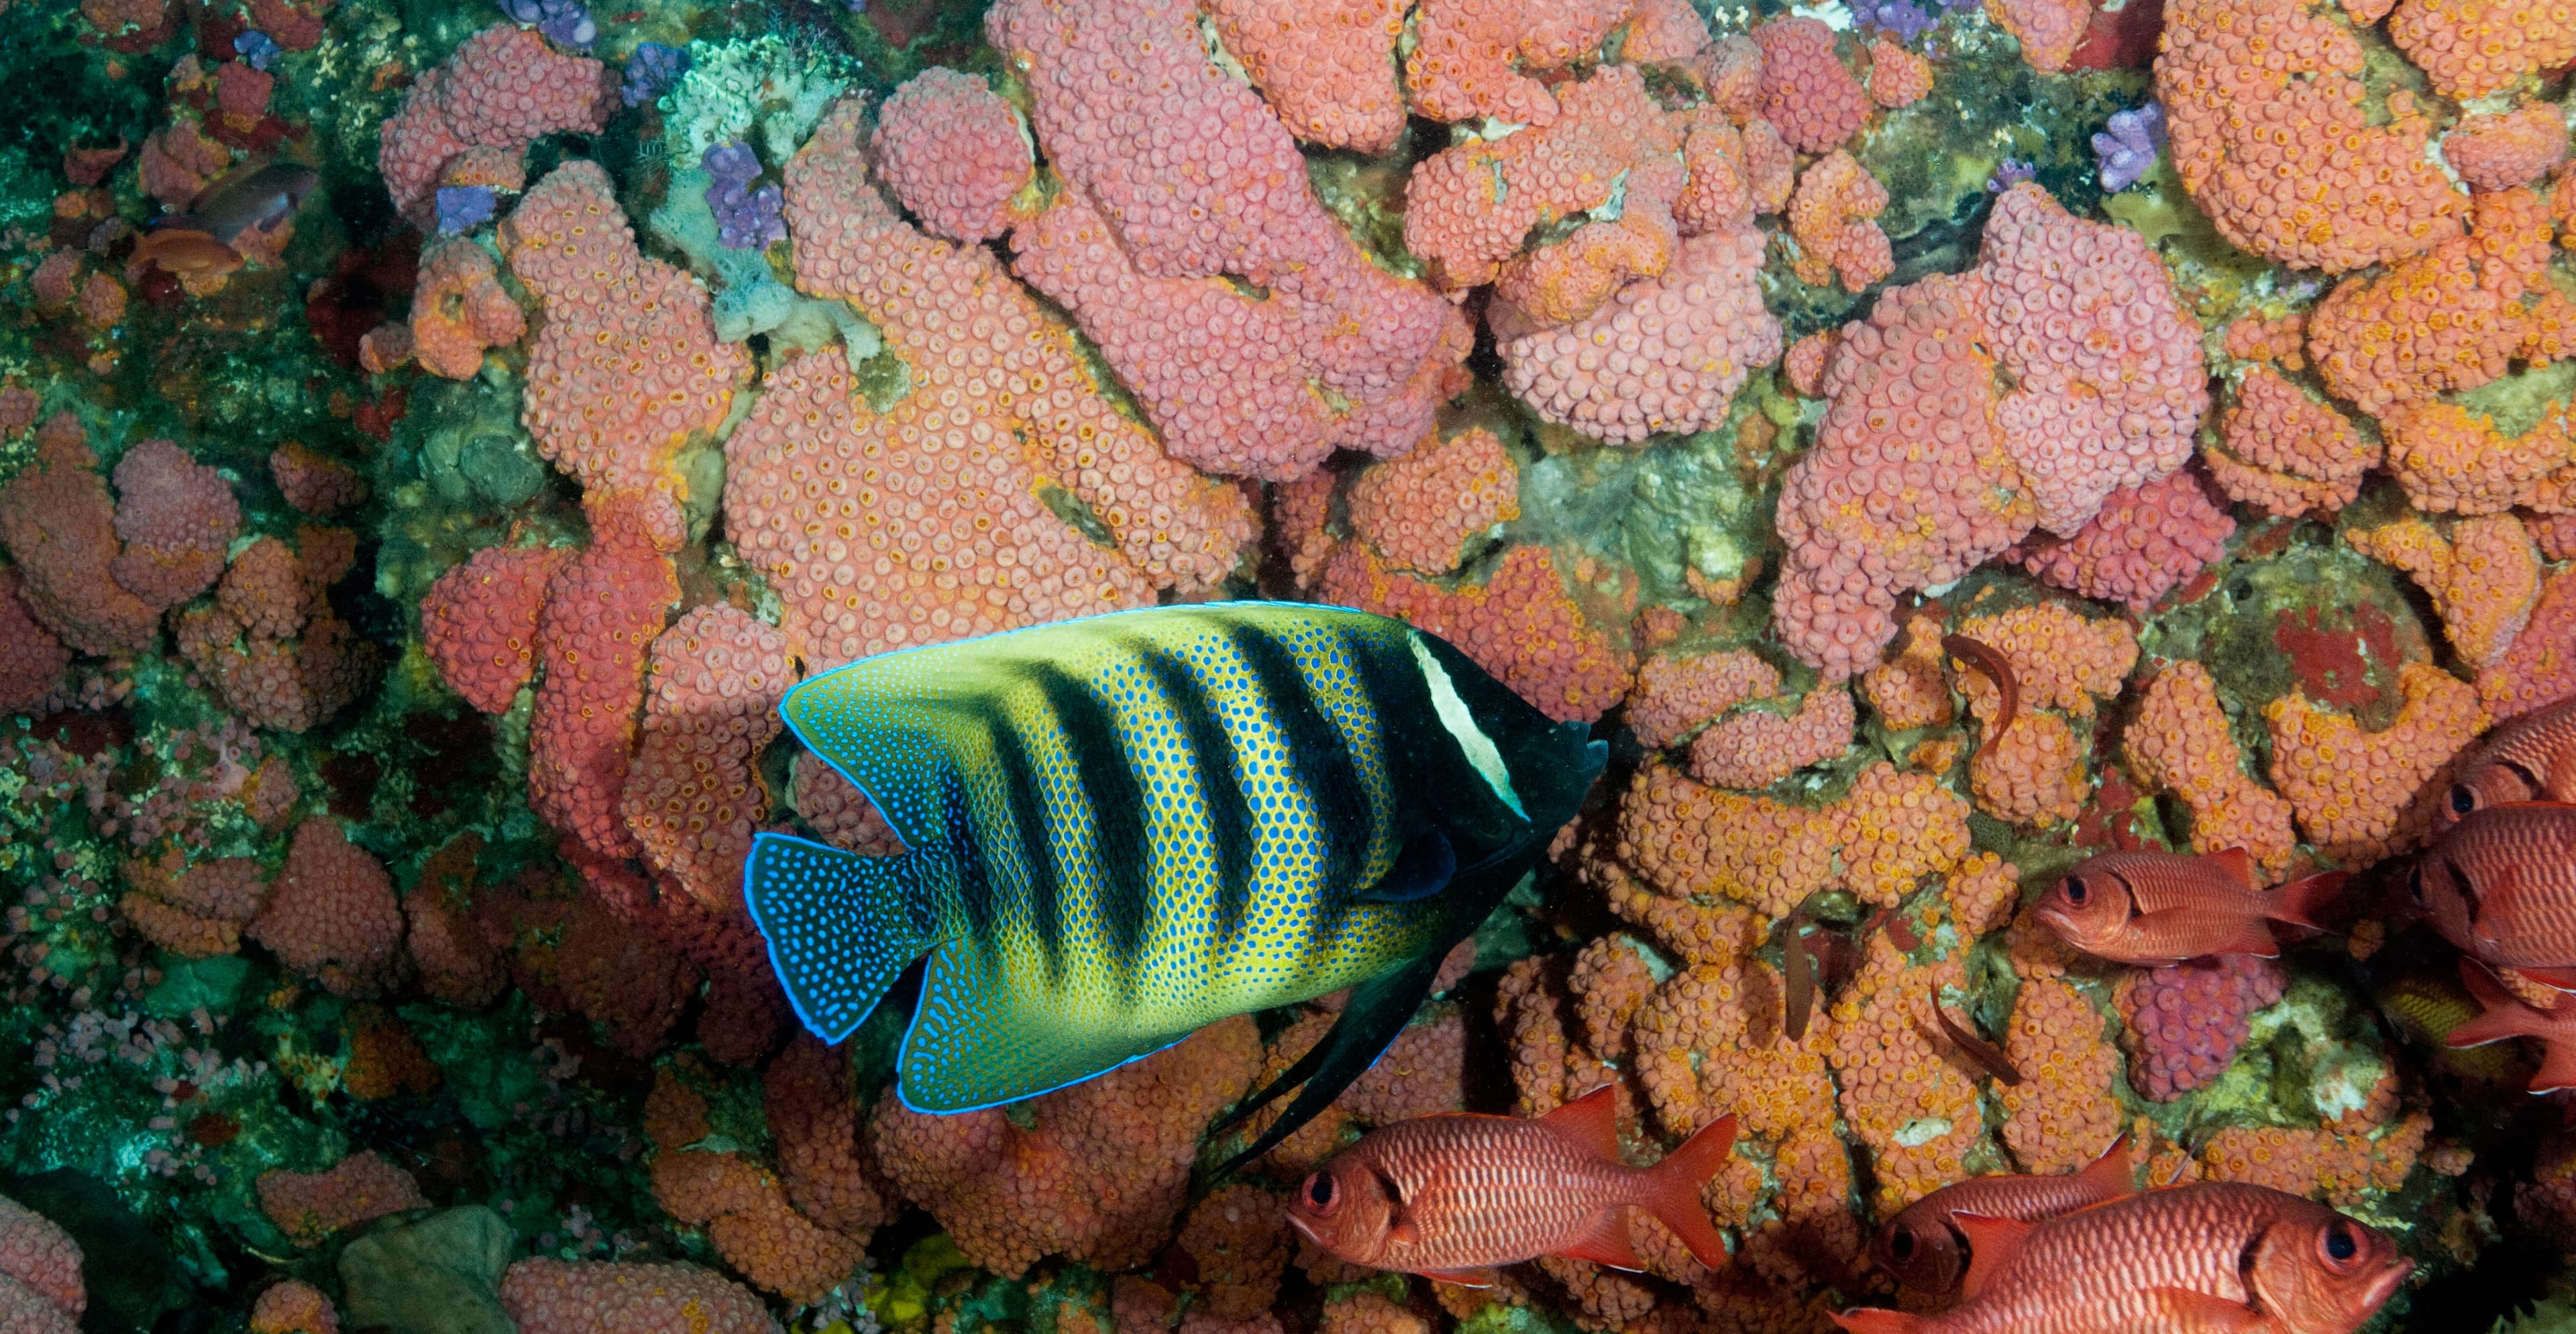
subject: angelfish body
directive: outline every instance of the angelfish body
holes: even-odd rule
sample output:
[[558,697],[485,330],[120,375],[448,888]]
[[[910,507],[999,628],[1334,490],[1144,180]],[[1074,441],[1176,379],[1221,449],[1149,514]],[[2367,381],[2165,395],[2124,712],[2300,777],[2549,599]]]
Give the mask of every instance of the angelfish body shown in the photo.
[[2315,927],[2314,914],[2345,882],[2340,872],[2314,876],[2267,892],[2258,888],[2251,861],[2241,849],[2214,854],[2192,855],[2150,850],[2110,852],[2087,859],[2042,896],[2034,914],[2069,945],[2100,958],[2149,968],[2230,952],[2276,958],[2279,949],[2269,922]]
[[2134,1192],[2128,1138],[2125,1134],[2084,1170],[2063,1175],[1991,1175],[1941,1187],[1897,1213],[1877,1234],[1870,1249],[1873,1262],[1907,1289],[1935,1296],[1955,1292],[1964,1280],[1971,1256],[1969,1240],[1957,1220],[1960,1215],[2036,1223]]
[[745,870],[746,898],[788,997],[808,1028],[829,1042],[848,1036],[914,960],[930,959],[899,1061],[898,1093],[915,1110],[952,1113],[1012,1101],[1092,1077],[1224,1017],[1357,986],[1318,1082],[1355,1078],[1421,1002],[1440,955],[1482,920],[1577,805],[1603,760],[1580,726],[1557,726],[1444,642],[1392,620],[1338,608],[1250,602],[1122,612],[868,658],[804,681],[780,705],[797,736],[869,795],[907,851],[871,859],[788,836],[760,834]]
[[1937,1315],[1921,1316],[1883,1309],[1848,1310],[1834,1318],[1851,1334],[2352,1334],[2386,1302],[2412,1269],[2386,1236],[2324,1206],[2258,1185],[2204,1182],[2122,1197],[2034,1224],[1966,1217],[1977,1253],[1961,1304]]
[[2576,989],[2576,805],[2521,803],[2479,809],[2460,820],[2425,853],[2409,877],[2411,890],[2437,930],[2455,946],[2487,965],[2511,969],[2562,990]]
[[2576,698],[2571,698],[2507,721],[2495,728],[2483,744],[2466,759],[2436,812],[2436,834],[2443,833],[2470,813],[2499,805],[2530,802],[2576,802]]
[[1618,1155],[1614,1086],[1605,1085],[1541,1118],[1528,1119],[1461,1113],[1421,1117],[1376,1130],[1308,1176],[1289,1203],[1288,1221],[1316,1245],[1351,1264],[1481,1283],[1488,1269],[1548,1255],[1571,1256],[1630,1270],[1642,1268],[1629,1240],[1629,1210],[1642,1207],[1667,1224],[1703,1264],[1722,1269],[1728,1252],[1700,1204],[1701,1186],[1730,1156],[1737,1125],[1732,1115],[1703,1128],[1653,1167],[1628,1167]]

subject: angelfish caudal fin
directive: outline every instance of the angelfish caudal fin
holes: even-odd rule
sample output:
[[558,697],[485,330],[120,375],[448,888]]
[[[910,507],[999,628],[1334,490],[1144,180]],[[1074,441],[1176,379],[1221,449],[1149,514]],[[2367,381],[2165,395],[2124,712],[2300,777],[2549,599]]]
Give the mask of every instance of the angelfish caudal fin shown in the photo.
[[1645,1189],[1637,1203],[1672,1230],[1704,1266],[1721,1270],[1729,1262],[1726,1247],[1702,1204],[1702,1186],[1726,1164],[1737,1135],[1737,1118],[1730,1114],[1704,1127],[1646,1171]]
[[805,1027],[827,1042],[838,1043],[858,1027],[907,968],[934,946],[919,908],[918,854],[877,857],[857,855],[804,839],[761,832],[745,865],[745,896],[755,924],[768,943],[773,968]]

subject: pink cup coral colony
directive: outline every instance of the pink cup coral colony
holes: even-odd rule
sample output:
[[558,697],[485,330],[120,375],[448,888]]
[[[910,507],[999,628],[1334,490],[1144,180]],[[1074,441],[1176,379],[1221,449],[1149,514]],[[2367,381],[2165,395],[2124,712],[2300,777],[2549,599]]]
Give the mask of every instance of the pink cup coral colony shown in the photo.
[[[911,0],[423,6],[380,0],[0,0],[0,872],[0,1329],[187,1329],[592,1332],[1027,1328],[1211,1334],[1823,1330],[1843,1306],[1905,1300],[1865,1257],[1875,1226],[1938,1186],[1988,1172],[2073,1172],[2127,1132],[2142,1181],[2247,1180],[2330,1203],[2396,1235],[2417,1273],[2391,1310],[2479,1330],[2570,1283],[2535,1257],[2576,1252],[2576,1117],[2526,1092],[2530,1053],[2441,1042],[2479,1009],[2400,889],[2454,774],[2488,728],[2576,696],[2576,183],[2565,164],[2576,13],[2559,0],[1884,0],[1812,8],[1662,0]],[[933,1117],[886,1096],[895,1009],[837,1048],[798,1032],[743,903],[743,854],[762,829],[886,853],[898,840],[856,787],[781,733],[783,690],[850,658],[1121,608],[1250,596],[1357,605],[1441,635],[1547,714],[1619,739],[1612,766],[1529,884],[1442,971],[1440,996],[1323,1115],[1232,1178],[1209,1170],[1265,1126],[1210,1128],[1329,1028],[1338,1000],[1225,1021],[1107,1076],[999,1109]],[[1448,1109],[1543,1113],[1607,1080],[1638,1162],[1731,1112],[1743,1133],[1703,1199],[1733,1255],[1716,1271],[1641,1218],[1638,1274],[1552,1256],[1478,1288],[1350,1269],[1289,1232],[1285,1189],[1368,1127]],[[2243,857],[2261,883],[2352,872],[2327,932],[2283,930],[2284,953],[2137,970],[2071,953],[2026,907],[2084,856],[2145,846]]]

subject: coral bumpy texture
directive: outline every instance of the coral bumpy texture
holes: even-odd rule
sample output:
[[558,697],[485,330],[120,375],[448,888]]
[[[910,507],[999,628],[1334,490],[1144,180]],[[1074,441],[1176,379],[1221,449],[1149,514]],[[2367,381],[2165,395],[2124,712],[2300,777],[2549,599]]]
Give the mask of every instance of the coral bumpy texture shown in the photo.
[[[2529,1088],[2541,1043],[2445,1046],[2491,994],[2403,892],[2488,733],[2576,700],[2576,186],[2567,133],[2576,15],[2563,0],[1874,0],[1837,7],[1660,0],[1079,0],[765,5],[94,0],[8,10],[17,129],[0,174],[0,1250],[0,1330],[245,1328],[260,1334],[969,1334],[1001,1323],[1082,1334],[1821,1333],[1849,1306],[1943,1307],[1874,1268],[1872,1234],[1929,1192],[1985,1174],[2077,1172],[2122,1139],[2135,1184],[2241,1180],[2327,1203],[2390,1233],[2422,1279],[2389,1309],[2483,1327],[2576,1291],[2527,1257],[2576,1254],[2576,1142]],[[799,834],[872,858],[906,851],[883,811],[778,715],[794,683],[862,657],[1129,609],[1248,599],[1357,606],[1441,637],[1545,715],[1610,743],[1610,769],[1371,1067],[1279,1145],[1221,1179],[1281,1104],[1230,1119],[1370,994],[1227,1018],[1086,1082],[951,1116],[896,1096],[911,986],[836,1046],[799,1030],[743,882],[755,837]],[[1305,1174],[1381,1128],[1440,1112],[1542,1115],[1607,1084],[1632,1166],[1731,1113],[1742,1135],[1698,1196],[1729,1252],[1711,1269],[1653,1218],[1628,1220],[1641,1272],[1552,1254],[1475,1287],[1349,1265],[1287,1224]],[[2033,909],[2089,857],[2150,850],[2313,904],[2249,953],[2140,968],[2081,953]],[[2551,1007],[2550,974],[2503,973],[2518,1006]],[[1390,721],[1446,745],[1451,719]]]

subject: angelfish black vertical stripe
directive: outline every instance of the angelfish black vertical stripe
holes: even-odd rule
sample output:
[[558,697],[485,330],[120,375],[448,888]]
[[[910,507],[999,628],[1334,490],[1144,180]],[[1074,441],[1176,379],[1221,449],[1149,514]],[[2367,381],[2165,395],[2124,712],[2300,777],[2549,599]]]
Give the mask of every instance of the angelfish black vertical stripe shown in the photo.
[[1261,630],[1238,625],[1231,635],[1263,690],[1265,702],[1287,742],[1291,765],[1313,808],[1325,847],[1324,886],[1349,887],[1364,861],[1375,826],[1358,768],[1344,736],[1311,696],[1309,683],[1292,656]]
[[1063,735],[1065,747],[1091,813],[1090,843],[1098,883],[1093,906],[1102,927],[1104,953],[1116,971],[1123,989],[1132,996],[1151,911],[1143,793],[1125,750],[1118,719],[1108,704],[1080,681],[1049,663],[1031,668],[1032,679]]
[[1158,686],[1188,745],[1189,769],[1194,776],[1216,866],[1215,941],[1230,942],[1236,935],[1248,908],[1250,859],[1253,849],[1250,813],[1237,779],[1239,764],[1233,741],[1210,707],[1206,683],[1183,658],[1142,641],[1122,642]]

